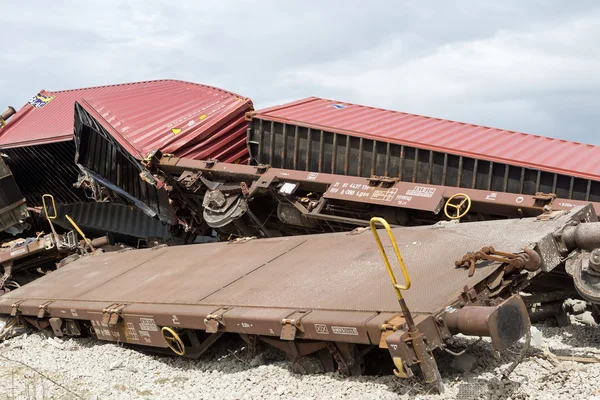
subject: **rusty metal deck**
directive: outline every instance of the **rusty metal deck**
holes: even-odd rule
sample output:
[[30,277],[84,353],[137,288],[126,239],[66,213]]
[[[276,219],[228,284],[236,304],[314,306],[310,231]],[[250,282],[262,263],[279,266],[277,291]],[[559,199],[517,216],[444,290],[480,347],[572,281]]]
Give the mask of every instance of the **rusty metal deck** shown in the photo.
[[[21,300],[30,300],[40,304],[49,301],[68,301],[74,308],[78,302],[106,304],[118,303],[163,306],[191,305],[221,307],[280,308],[296,310],[325,310],[378,312],[398,312],[398,304],[371,233],[367,231],[359,234],[344,233],[252,240],[246,242],[205,244],[107,253],[79,260],[0,298],[0,311],[6,312],[11,304]],[[434,313],[459,294],[466,284],[471,287],[491,274],[498,266],[490,264],[478,268],[474,276],[469,279],[466,270],[453,266],[465,253],[490,245],[505,252],[518,252],[526,245],[537,242],[564,224],[567,215],[552,221],[538,221],[534,219],[510,220],[393,229],[414,285],[405,294],[407,304],[414,313]]]

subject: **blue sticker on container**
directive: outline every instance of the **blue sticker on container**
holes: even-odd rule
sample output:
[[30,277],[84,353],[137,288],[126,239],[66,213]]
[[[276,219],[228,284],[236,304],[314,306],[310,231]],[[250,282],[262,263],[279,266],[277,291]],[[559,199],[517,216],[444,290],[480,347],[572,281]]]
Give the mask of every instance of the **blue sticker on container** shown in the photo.
[[47,96],[40,93],[38,93],[38,94],[30,99],[29,102],[34,108],[41,108],[48,104],[51,100],[55,98],[55,96]]
[[332,104],[331,106],[337,109],[341,109],[346,107],[345,105],[341,104]]

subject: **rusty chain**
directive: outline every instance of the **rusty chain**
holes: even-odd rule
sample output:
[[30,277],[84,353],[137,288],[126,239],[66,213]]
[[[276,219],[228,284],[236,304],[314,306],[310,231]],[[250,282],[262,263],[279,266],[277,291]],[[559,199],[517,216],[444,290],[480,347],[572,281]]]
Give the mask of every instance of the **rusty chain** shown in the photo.
[[498,251],[491,246],[486,246],[476,252],[468,252],[459,260],[454,263],[456,267],[468,268],[468,276],[471,277],[474,275],[477,262],[484,260],[506,264],[505,271],[510,272],[523,269],[530,271],[534,271],[538,269],[542,261],[536,251],[525,249],[524,252],[518,254]]

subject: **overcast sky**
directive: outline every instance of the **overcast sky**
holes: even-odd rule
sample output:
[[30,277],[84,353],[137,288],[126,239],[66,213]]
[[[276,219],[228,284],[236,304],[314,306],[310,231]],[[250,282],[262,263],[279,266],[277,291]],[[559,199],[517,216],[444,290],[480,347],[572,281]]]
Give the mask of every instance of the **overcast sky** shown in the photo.
[[252,0],[108,1],[54,0],[43,2],[3,2],[0,35],[2,39],[0,94],[0,108],[10,104],[18,108],[41,89],[56,90],[153,79],[172,78],[218,86],[252,98],[257,109],[310,95],[578,141],[600,145],[596,127],[600,125],[600,1],[590,0],[567,1],[559,0],[370,1],[347,0],[311,1]]

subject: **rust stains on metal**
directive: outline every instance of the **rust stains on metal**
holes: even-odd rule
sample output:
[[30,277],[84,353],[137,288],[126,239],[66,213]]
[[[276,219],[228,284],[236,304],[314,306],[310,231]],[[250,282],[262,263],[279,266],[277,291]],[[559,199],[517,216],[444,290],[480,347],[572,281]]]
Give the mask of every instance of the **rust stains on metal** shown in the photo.
[[0,129],[4,127],[9,119],[10,118],[16,113],[16,111],[13,106],[9,106],[7,110],[0,114]]
[[[434,185],[416,184],[394,180],[390,181],[380,177],[365,178],[323,173],[312,173],[287,169],[271,168],[259,173],[254,166],[190,160],[173,157],[163,157],[160,163],[160,170],[178,175],[185,171],[201,171],[231,179],[258,181],[258,185],[252,185],[251,191],[256,189],[262,182],[286,182],[313,185],[312,190],[322,184],[323,198],[383,205],[394,207],[425,210],[438,213],[444,201],[455,195],[463,193],[468,195],[472,202],[472,211],[502,214],[507,212],[513,215],[519,215],[516,210],[520,209],[524,216],[539,215],[547,207],[557,210],[567,210],[577,206],[586,205],[590,202],[558,199],[554,196],[547,201],[540,201],[540,195],[525,195]],[[595,209],[600,213],[600,203],[593,203]]]
[[480,336],[491,337],[494,348],[498,351],[504,350],[524,336],[530,325],[527,309],[521,298],[517,295],[514,295],[497,306],[469,306],[459,309],[451,309],[444,314],[444,321],[452,334],[456,334],[460,333],[469,336]]
[[[516,293],[540,273],[541,268],[524,275],[502,266],[516,259],[525,245],[541,250],[540,257],[547,272],[556,269],[570,250],[555,234],[574,223],[600,225],[591,206],[577,208],[554,219],[502,220],[463,224],[439,224],[435,226],[393,229],[391,238],[395,235],[413,282],[410,289],[402,292],[403,302],[400,307],[370,235],[327,234],[187,246],[184,251],[175,247],[157,247],[153,249],[108,253],[83,258],[0,298],[0,313],[23,317],[44,326],[48,321],[58,335],[79,335],[85,328],[99,339],[168,349],[182,356],[201,354],[225,332],[240,334],[255,347],[258,340],[282,349],[297,359],[305,355],[317,355],[326,370],[336,369],[349,376],[360,373],[360,346],[388,348],[400,377],[410,377],[412,366],[419,365],[427,382],[441,383],[432,349],[443,347],[445,339],[456,333],[489,336],[496,350],[504,350],[516,342],[528,328],[527,308]],[[488,245],[484,255],[500,259],[481,267],[476,277],[469,277],[452,266],[452,261],[474,246],[482,247]],[[497,284],[497,277],[510,275],[521,277],[521,286]]]
[[524,269],[531,272],[538,270],[541,265],[541,259],[538,253],[530,249],[526,249],[518,254],[508,253],[495,250],[492,246],[486,246],[475,252],[468,252],[459,260],[454,263],[458,267],[468,268],[468,276],[470,277],[474,275],[477,262],[484,260],[505,264],[505,270],[508,272]]
[[[82,259],[69,265],[2,297],[3,303],[21,300],[38,305],[49,300],[81,304],[92,311],[104,303],[100,310],[114,303],[147,306],[153,304],[159,309],[182,310],[184,315],[198,306],[207,310],[203,318],[223,307],[273,308],[273,304],[282,309],[323,311],[358,312],[356,321],[358,325],[373,318],[373,312],[397,312],[398,305],[370,235],[323,234],[298,237],[256,240],[232,245],[224,243],[185,246],[186,251],[173,247],[107,253]],[[404,293],[407,304],[413,313],[433,313],[463,291],[463,285],[483,281],[500,267],[492,265],[482,267],[475,281],[471,282],[461,271],[451,268],[452,259],[477,243],[490,243],[514,253],[525,243],[540,241],[570,220],[570,215],[553,221],[508,220],[414,228],[397,228],[393,230],[414,283],[412,288]],[[437,296],[431,296],[430,287],[435,284]],[[226,329],[239,329],[227,323]],[[231,309],[222,316],[226,321]],[[443,254],[435,248],[447,249]],[[165,262],[172,266],[165,271]],[[212,279],[199,279],[208,275]],[[335,330],[342,335],[345,330]],[[370,283],[365,291],[365,282]]]

